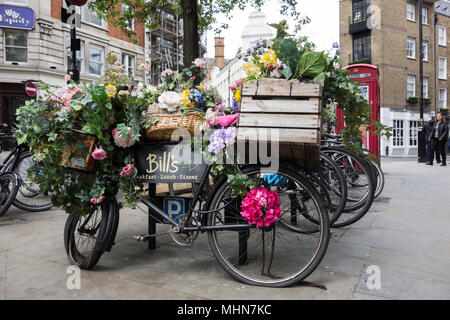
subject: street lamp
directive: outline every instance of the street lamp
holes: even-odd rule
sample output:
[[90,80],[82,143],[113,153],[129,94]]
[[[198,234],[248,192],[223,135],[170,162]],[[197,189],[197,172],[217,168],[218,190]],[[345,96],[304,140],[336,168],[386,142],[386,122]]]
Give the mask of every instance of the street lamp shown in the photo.
[[419,39],[420,57],[419,61],[420,85],[420,116],[418,132],[418,162],[427,162],[426,153],[426,145],[425,138],[423,133],[424,121],[424,107],[423,84],[423,57],[424,59],[423,52],[423,15],[422,11],[423,5],[423,0],[418,0],[419,4]]

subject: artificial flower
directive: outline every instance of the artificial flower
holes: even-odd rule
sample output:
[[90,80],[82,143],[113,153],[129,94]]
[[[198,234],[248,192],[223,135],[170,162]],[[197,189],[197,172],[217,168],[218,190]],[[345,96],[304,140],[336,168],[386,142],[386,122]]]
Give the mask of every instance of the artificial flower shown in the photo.
[[171,91],[165,91],[158,99],[159,105],[161,109],[165,109],[170,113],[176,112],[179,106],[182,101],[178,93]]
[[132,135],[134,131],[129,127],[127,127],[128,131],[128,133],[126,137],[124,138],[121,131],[114,129],[112,131],[115,144],[120,147],[125,148],[131,147],[131,146],[135,144],[135,142],[132,138]]
[[281,202],[277,192],[269,190],[265,188],[256,188],[249,191],[241,204],[241,215],[247,220],[250,225],[255,225],[259,228],[270,226],[277,221],[281,215],[281,211],[280,204]]
[[194,62],[195,66],[196,66],[203,69],[204,68],[206,68],[206,61],[205,61],[202,59],[198,58],[194,60]]
[[106,153],[103,149],[99,148],[95,149],[92,153],[92,157],[96,160],[104,160],[106,157]]

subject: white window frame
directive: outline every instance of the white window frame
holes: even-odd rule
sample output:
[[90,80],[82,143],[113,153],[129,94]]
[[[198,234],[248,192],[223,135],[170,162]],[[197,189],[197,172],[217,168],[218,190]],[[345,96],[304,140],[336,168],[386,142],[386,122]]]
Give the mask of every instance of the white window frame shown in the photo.
[[[407,12],[406,19],[409,21],[416,21],[416,8],[415,4],[409,3],[407,3]],[[413,11],[409,10],[413,8]],[[410,16],[410,15],[412,15],[411,19]]]
[[[393,120],[393,136],[392,134],[393,139],[392,143],[393,147],[404,147],[405,143],[404,138],[404,120]],[[401,123],[401,127],[400,125]]]
[[428,9],[426,8],[422,8],[422,23],[426,25],[428,25]]
[[[131,31],[135,31],[135,28],[134,17],[129,23],[127,27],[126,28],[126,29]],[[129,6],[125,4],[122,4],[122,11],[123,11],[127,10]],[[130,23],[131,21],[131,25]]]
[[418,128],[419,122],[415,120],[410,120],[409,123],[409,137],[408,142],[410,147],[417,147],[418,145]]
[[[98,17],[96,13],[87,6],[86,5],[88,13],[87,16],[87,20],[86,20],[90,25],[98,27],[104,27],[104,23],[103,20]],[[99,21],[100,24],[98,24],[94,22],[91,21],[91,16],[96,16]],[[91,0],[90,3],[92,2]]]
[[[4,59],[5,63],[12,64],[27,64],[29,60],[29,43],[29,32],[25,30],[13,29],[12,29],[7,28],[3,29],[3,43]],[[6,33],[12,31],[12,30],[16,31],[23,32],[26,34],[26,47],[16,46],[7,45],[6,42]],[[26,48],[27,53],[26,55],[27,59],[24,63],[24,61],[13,61],[7,60],[7,47],[19,48],[23,49]]]
[[[414,75],[407,75],[407,98],[416,96],[416,76]],[[411,85],[413,90],[411,90],[410,91]]]
[[[105,48],[100,46],[94,45],[90,45],[89,48],[89,59],[88,64],[89,70],[88,70],[90,75],[99,76],[101,76],[102,75],[105,68]],[[101,61],[91,61],[91,49],[96,49],[100,50],[101,53],[102,51]],[[101,69],[100,74],[92,73],[91,74],[90,67],[91,62],[94,63],[101,63]]]
[[438,26],[438,42],[439,46],[443,46],[445,47],[447,46],[446,31],[446,27],[440,26]]
[[[438,59],[439,63],[438,64],[438,71],[439,79],[442,80],[447,80],[447,57],[443,57],[439,56]],[[444,62],[443,63],[443,64],[440,63]]]
[[447,88],[439,88],[438,93],[438,104],[439,108],[447,108]]
[[[77,61],[80,60],[80,73],[83,73],[85,68],[85,48],[84,41],[81,41],[80,45],[80,49],[81,50],[77,51]],[[66,36],[66,63],[69,64],[69,61],[68,61],[70,57],[70,35]],[[68,64],[68,68],[70,68],[70,67]]]
[[[129,75],[133,75],[135,74],[135,70],[136,60],[135,56],[130,54],[124,53],[122,53],[122,65],[125,72],[128,72]],[[130,66],[129,64],[130,60],[128,59],[132,58],[132,65]],[[130,69],[131,66],[131,71]]]
[[428,97],[429,89],[429,79],[428,77],[424,77],[423,80],[423,86],[422,88],[423,92],[423,96],[424,98],[428,98],[429,96]]
[[[407,58],[415,59],[416,43],[416,39],[411,37],[407,37]],[[410,54],[410,46],[411,42],[413,45],[411,53],[413,54]]]
[[424,61],[429,61],[428,58],[428,41],[424,40],[422,44],[422,48],[423,58]]

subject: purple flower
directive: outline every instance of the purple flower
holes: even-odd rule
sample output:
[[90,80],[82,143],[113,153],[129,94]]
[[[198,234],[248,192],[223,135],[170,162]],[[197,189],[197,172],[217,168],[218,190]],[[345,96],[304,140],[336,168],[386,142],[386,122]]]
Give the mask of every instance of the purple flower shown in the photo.
[[336,42],[333,43],[333,48],[335,49],[339,49],[339,44]]
[[210,144],[208,147],[208,151],[212,153],[217,154],[223,149],[227,146],[231,145],[235,142],[236,134],[236,128],[234,127],[230,127],[228,128],[224,128],[218,129],[214,131],[210,138]]

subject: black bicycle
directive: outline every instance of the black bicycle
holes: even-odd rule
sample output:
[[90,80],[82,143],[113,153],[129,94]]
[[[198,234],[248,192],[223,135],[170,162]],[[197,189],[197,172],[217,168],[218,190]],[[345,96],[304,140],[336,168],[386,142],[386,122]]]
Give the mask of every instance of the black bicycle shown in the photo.
[[[34,212],[49,210],[52,206],[48,195],[41,193],[38,185],[34,184],[30,178],[30,171],[34,171],[35,174],[39,174],[39,162],[33,160],[32,154],[26,145],[17,146],[17,139],[9,133],[0,133],[0,143],[7,142],[13,143],[14,147],[13,149],[0,165],[0,180],[1,184],[0,197],[0,216],[4,215],[11,205],[23,210]],[[8,129],[8,124],[0,124],[0,129]]]
[[[241,199],[233,194],[225,176],[212,178],[211,167],[205,166],[200,183],[195,187],[186,212],[180,218],[174,219],[163,211],[154,197],[140,197],[140,201],[150,209],[154,218],[171,226],[167,232],[177,244],[183,246],[192,246],[200,233],[207,233],[210,247],[219,264],[234,278],[246,284],[276,287],[282,287],[294,284],[305,278],[315,270],[324,256],[328,245],[330,229],[327,205],[313,186],[304,177],[297,173],[284,168],[273,170],[259,166],[237,166],[238,170],[252,178],[259,186],[277,192],[280,199],[281,217],[269,227],[258,228],[248,223],[241,214]],[[85,269],[91,269],[96,265],[104,252],[112,249],[119,222],[119,203],[114,197],[106,199],[101,205],[93,205],[91,214],[84,216],[73,214],[67,218],[64,235],[65,247],[69,261]],[[111,177],[110,183],[117,183],[118,177]],[[135,153],[134,157],[144,156]],[[149,238],[156,235],[145,235]]]

